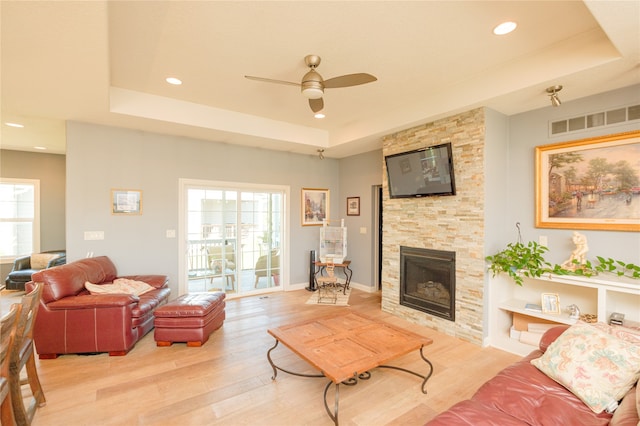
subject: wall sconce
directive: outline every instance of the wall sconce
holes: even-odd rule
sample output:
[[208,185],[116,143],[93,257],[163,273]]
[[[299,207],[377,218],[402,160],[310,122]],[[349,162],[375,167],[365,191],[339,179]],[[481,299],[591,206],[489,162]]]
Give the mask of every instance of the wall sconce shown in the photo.
[[557,94],[563,87],[562,85],[556,85],[547,88],[546,91],[550,96],[551,103],[553,107],[561,106],[561,102]]

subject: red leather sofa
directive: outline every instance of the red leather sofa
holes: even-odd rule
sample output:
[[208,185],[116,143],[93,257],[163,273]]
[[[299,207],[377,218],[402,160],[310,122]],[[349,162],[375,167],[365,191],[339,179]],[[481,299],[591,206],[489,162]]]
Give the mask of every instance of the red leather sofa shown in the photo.
[[546,331],[540,343],[539,348],[521,360],[503,370],[483,385],[479,389],[470,399],[459,402],[427,423],[428,426],[458,426],[462,425],[477,426],[569,425],[592,426],[602,425],[621,426],[635,426],[640,425],[638,418],[640,407],[640,393],[635,386],[627,394],[613,416],[605,412],[596,414],[570,391],[547,376],[530,363],[531,359],[539,358],[551,343],[566,330],[568,326],[559,326]]
[[[34,342],[40,359],[56,358],[59,354],[107,352],[111,355],[124,355],[147,333],[153,328],[154,311],[157,307],[167,303],[170,292],[167,275],[139,275],[118,277],[115,265],[107,256],[84,259],[34,273],[31,282],[26,284],[26,292],[30,291],[38,281],[44,283],[43,291],[34,332]],[[85,282],[96,284],[111,284],[117,277],[144,282],[155,288],[139,296],[130,294],[91,294],[85,287]]]

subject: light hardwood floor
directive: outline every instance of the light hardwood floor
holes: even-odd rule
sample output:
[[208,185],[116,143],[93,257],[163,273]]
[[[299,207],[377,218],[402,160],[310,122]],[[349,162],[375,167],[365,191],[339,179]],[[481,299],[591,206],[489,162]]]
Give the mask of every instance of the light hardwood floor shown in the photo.
[[[427,384],[428,395],[421,394],[419,378],[402,372],[386,369],[374,370],[372,379],[352,387],[340,386],[340,425],[415,425],[424,423],[459,400],[468,398],[484,381],[520,357],[491,348],[483,348],[408,322],[380,311],[380,294],[352,290],[349,307],[319,306],[304,305],[310,293],[303,290],[227,301],[227,320],[201,348],[189,348],[184,344],[156,348],[152,332],[143,338],[130,353],[123,357],[66,355],[54,360],[38,360],[38,370],[48,404],[37,411],[33,426],[77,425],[332,425],[324,409],[322,394],[327,381],[323,379],[296,377],[279,371],[276,381],[271,381],[272,371],[265,354],[275,344],[266,329],[346,309],[351,309],[427,336],[435,342],[424,351],[434,366],[434,375]],[[297,371],[314,371],[285,347],[281,345],[271,353],[278,365]],[[391,364],[419,371],[427,370],[417,351],[399,359]]]

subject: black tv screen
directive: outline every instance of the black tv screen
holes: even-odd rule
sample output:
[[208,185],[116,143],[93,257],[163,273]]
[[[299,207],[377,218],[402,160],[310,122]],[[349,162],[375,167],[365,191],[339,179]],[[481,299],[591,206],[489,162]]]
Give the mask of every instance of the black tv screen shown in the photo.
[[402,153],[385,156],[390,197],[395,198],[420,197],[442,195],[456,195],[455,187],[454,172],[451,142],[439,145]]

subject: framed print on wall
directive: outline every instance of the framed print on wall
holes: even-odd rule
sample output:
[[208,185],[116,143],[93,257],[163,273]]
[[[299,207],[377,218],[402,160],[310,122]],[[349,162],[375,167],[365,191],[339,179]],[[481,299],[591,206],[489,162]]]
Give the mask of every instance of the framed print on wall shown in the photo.
[[112,189],[111,192],[112,215],[142,215],[142,190]]
[[359,216],[360,214],[360,197],[348,197],[347,200],[347,215],[350,216]]
[[640,232],[640,130],[624,133],[536,147],[536,227],[550,228],[633,231]]
[[315,226],[322,225],[324,219],[329,220],[329,190],[327,189],[303,188],[301,196],[301,220],[302,226]]

